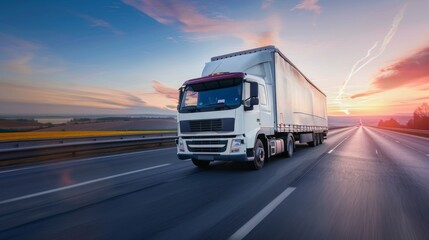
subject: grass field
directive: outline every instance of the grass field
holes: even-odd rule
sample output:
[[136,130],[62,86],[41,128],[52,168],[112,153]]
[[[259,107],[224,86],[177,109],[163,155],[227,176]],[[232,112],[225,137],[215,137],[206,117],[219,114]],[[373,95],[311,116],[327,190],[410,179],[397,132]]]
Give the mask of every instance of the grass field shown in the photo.
[[124,135],[147,134],[153,134],[174,133],[177,131],[175,130],[143,130],[141,131],[69,131],[47,132],[20,132],[4,133],[0,133],[0,141],[6,141],[27,140],[50,139],[65,138],[88,137],[105,136]]

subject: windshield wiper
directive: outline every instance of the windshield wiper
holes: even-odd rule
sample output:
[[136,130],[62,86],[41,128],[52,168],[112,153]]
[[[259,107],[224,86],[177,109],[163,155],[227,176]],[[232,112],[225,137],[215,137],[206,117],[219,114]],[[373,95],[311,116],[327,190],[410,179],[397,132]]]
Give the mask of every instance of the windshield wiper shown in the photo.
[[206,107],[214,107],[215,109],[224,107],[228,109],[230,109],[234,108],[229,105],[225,103],[212,103],[214,104],[210,104],[203,106]]
[[191,112],[195,112],[200,111],[199,107],[198,109],[197,106],[185,106],[187,107],[183,107],[182,110],[182,111]]

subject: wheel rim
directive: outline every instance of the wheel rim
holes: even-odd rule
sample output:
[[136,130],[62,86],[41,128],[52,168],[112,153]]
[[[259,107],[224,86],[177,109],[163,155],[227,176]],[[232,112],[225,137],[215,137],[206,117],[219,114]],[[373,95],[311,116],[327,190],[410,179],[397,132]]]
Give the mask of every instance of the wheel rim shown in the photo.
[[258,161],[260,163],[264,162],[265,152],[264,154],[264,149],[262,147],[258,147],[257,151]]

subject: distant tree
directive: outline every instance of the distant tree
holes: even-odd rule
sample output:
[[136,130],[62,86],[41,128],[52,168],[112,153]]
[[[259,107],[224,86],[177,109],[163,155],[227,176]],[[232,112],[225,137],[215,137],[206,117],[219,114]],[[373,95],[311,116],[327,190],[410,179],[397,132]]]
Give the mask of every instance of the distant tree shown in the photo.
[[406,127],[408,128],[412,128],[410,129],[414,128],[414,121],[415,120],[411,119],[407,122]]
[[427,103],[423,103],[422,105],[415,110],[413,116],[414,124],[414,128],[419,129],[429,129],[429,106]]
[[391,118],[390,119],[385,121],[381,120],[379,122],[378,126],[381,127],[382,127],[399,128],[403,126],[395,120],[396,119]]

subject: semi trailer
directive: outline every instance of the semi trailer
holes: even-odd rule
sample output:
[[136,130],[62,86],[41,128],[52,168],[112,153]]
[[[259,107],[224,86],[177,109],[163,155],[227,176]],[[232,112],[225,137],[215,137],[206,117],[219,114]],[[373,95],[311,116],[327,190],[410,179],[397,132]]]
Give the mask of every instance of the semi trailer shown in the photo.
[[259,48],[212,57],[210,62],[206,63],[201,77],[185,81],[179,90],[178,111],[177,119],[178,123],[177,156],[180,160],[191,159],[197,167],[208,168],[211,161],[247,161],[251,169],[261,169],[268,158],[281,154],[291,158],[294,152],[296,142],[305,143],[313,147],[322,143],[327,136],[328,129],[326,95],[305,76],[288,58],[273,45]]

